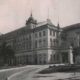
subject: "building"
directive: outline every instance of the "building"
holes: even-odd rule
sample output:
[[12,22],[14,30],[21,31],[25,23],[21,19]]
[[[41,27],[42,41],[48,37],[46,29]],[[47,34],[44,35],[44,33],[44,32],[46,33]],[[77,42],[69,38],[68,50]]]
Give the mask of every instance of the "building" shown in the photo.
[[8,33],[3,35],[2,36],[1,40],[4,41],[6,41],[7,45],[9,45],[15,50],[16,56],[15,54],[16,58],[16,63],[19,64],[43,64],[52,63],[56,62],[53,57],[56,52],[57,51],[52,48],[55,47],[59,44],[57,43],[59,43],[57,39],[59,32],[60,34],[61,28],[60,30],[59,26],[57,26],[53,25],[49,19],[47,21],[38,23],[33,17],[32,14],[31,15],[27,21],[26,20],[26,25],[23,27],[19,29]]
[[[62,37],[61,42],[61,46],[62,44],[64,48],[65,44],[68,49],[70,45],[71,46],[73,47],[71,48],[79,48],[80,46],[80,23],[76,23],[78,24],[74,24],[69,26],[64,27],[62,33],[61,32],[62,36],[60,37]],[[74,56],[74,54],[72,55],[76,58],[75,62],[73,59],[74,63],[80,63],[80,53],[79,51],[77,56]]]
[[53,25],[51,21],[48,18],[47,20],[43,22],[39,22],[39,23],[33,18],[32,13],[31,15],[26,22],[26,25],[23,27],[14,31],[10,32],[6,34],[1,35],[0,38],[0,44],[4,41],[9,45],[12,47],[15,52],[16,59],[14,60],[16,60],[16,64],[40,64],[57,63],[69,63],[73,64],[73,60],[72,47],[70,47],[71,45],[75,46],[75,47],[80,45],[79,38],[80,40],[78,33],[79,35],[79,31],[78,29],[79,27],[75,29],[75,28],[74,25],[72,25],[74,28],[71,28],[71,26],[63,28],[60,28],[59,23],[57,26]]

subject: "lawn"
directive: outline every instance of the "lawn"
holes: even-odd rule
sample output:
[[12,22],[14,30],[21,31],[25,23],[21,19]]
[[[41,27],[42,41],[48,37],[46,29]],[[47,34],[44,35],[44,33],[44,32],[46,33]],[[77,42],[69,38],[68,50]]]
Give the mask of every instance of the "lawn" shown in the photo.
[[39,72],[41,74],[53,73],[62,72],[80,72],[80,65],[63,65],[59,66],[49,66],[49,68],[47,68]]

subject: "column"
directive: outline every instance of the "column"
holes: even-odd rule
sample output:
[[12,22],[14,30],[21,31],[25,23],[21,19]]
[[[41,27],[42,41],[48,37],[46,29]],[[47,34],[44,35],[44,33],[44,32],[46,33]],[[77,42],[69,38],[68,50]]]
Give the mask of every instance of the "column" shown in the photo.
[[69,48],[69,54],[68,52],[69,58],[69,62],[70,64],[74,64],[73,59],[72,47]]

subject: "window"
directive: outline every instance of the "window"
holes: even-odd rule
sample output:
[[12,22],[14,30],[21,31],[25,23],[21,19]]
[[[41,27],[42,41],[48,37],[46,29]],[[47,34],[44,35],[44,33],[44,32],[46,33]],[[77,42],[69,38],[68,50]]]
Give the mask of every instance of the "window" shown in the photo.
[[52,35],[52,30],[50,30],[50,35]]
[[80,40],[79,42],[79,47],[80,45]]
[[44,32],[43,30],[43,36],[47,35],[46,34],[45,30]]
[[53,36],[55,36],[55,31],[53,31]]
[[35,42],[35,48],[37,48],[37,39]]
[[46,39],[43,39],[43,47],[47,46],[46,45]]
[[41,32],[39,32],[39,37],[41,37]]
[[36,32],[35,34],[35,38],[39,37],[38,36]]
[[46,58],[46,54],[44,54],[44,58]]
[[55,62],[55,55],[53,57]]
[[57,40],[55,39],[53,41],[55,47],[57,44]]
[[39,47],[42,47],[42,40],[40,38],[39,43]]
[[39,55],[41,59],[41,54],[39,54]]
[[52,47],[53,44],[51,43],[53,43],[51,38],[50,40],[50,46]]
[[30,50],[32,45],[30,44],[32,43],[31,40],[27,41],[29,42],[28,45],[28,46]]
[[29,39],[31,39],[31,35],[29,35]]
[[59,59],[59,55],[58,54],[56,58],[57,58],[58,61]]

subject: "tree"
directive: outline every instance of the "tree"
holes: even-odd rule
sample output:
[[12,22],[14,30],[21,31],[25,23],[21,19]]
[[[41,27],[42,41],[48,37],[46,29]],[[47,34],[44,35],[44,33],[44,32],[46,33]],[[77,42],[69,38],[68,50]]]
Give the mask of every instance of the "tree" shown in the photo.
[[75,47],[77,48],[73,48],[73,57],[75,63],[75,59],[79,54],[80,56],[80,47]]
[[4,64],[5,63],[5,59],[6,47],[6,42],[3,42],[1,46],[0,47],[0,53],[1,63]]
[[0,57],[2,61],[3,64],[8,64],[9,65],[13,64],[14,59],[15,57],[15,53],[13,49],[12,49],[10,45],[7,45],[6,41],[5,43],[4,41],[0,47]]

